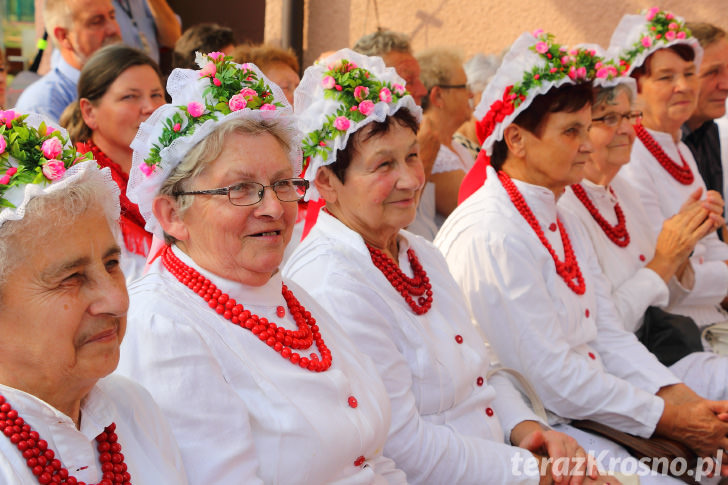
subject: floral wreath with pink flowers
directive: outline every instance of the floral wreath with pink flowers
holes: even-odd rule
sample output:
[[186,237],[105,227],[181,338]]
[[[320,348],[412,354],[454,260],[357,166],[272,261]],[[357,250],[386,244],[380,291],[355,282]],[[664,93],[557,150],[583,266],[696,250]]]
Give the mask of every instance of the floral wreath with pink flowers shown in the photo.
[[634,43],[632,47],[624,51],[619,57],[619,65],[620,73],[628,71],[635,58],[647,50],[652,48],[658,44],[666,44],[675,40],[689,39],[692,35],[689,29],[685,27],[684,22],[680,19],[676,18],[672,13],[662,10],[658,7],[652,7],[645,12],[645,18],[647,22],[645,31],[638,41]]
[[539,41],[528,48],[541,56],[545,62],[536,66],[524,73],[522,80],[506,87],[502,97],[491,104],[487,113],[476,125],[477,133],[480,140],[485,140],[492,134],[496,126],[515,111],[534,89],[546,84],[555,84],[567,77],[577,83],[590,81],[596,78],[605,79],[612,79],[623,74],[613,60],[607,60],[598,55],[594,49],[580,48],[569,49],[554,42],[554,35],[537,29],[532,35]]
[[198,72],[201,79],[205,79],[208,85],[204,89],[202,99],[205,102],[193,101],[178,107],[179,111],[163,121],[164,128],[160,137],[152,146],[148,156],[139,167],[148,176],[152,174],[156,166],[162,161],[160,151],[170,146],[176,139],[194,134],[195,128],[209,120],[217,120],[221,117],[242,109],[273,111],[283,106],[280,102],[275,101],[273,91],[248,63],[240,65],[233,62],[231,57],[219,52],[213,52],[208,54],[198,54],[196,61],[201,68]]
[[304,172],[307,167],[311,158],[320,155],[325,162],[332,150],[332,141],[346,134],[352,122],[359,122],[365,120],[374,110],[378,102],[395,103],[403,97],[409,94],[403,85],[399,84],[379,81],[369,71],[346,59],[342,59],[328,66],[321,81],[325,98],[337,100],[340,104],[338,110],[327,117],[321,128],[309,133],[302,142],[304,160],[303,165]]
[[16,208],[13,204],[4,197],[5,192],[13,187],[31,184],[41,184],[45,185],[62,178],[68,168],[77,163],[93,159],[91,152],[80,155],[61,131],[41,122],[37,128],[26,123],[27,114],[23,115],[11,110],[0,111],[0,207]]

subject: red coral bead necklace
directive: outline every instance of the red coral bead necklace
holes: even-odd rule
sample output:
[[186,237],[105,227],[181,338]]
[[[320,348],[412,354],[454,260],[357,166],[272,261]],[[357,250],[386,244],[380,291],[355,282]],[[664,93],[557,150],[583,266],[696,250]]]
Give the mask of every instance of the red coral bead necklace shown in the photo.
[[[234,324],[250,331],[291,363],[313,372],[324,372],[331,366],[332,356],[321,335],[315,319],[299,302],[285,284],[282,284],[282,293],[291,315],[295,320],[298,330],[288,330],[252,313],[220,290],[208,279],[179,259],[172,250],[171,246],[167,246],[162,252],[162,262],[165,267],[176,279],[196,293],[217,313]],[[309,357],[302,356],[293,350],[308,350],[314,341],[321,357],[312,352]]]
[[[397,290],[407,303],[415,314],[420,315],[427,313],[431,307],[433,300],[433,293],[429,279],[426,272],[420,263],[413,249],[411,248],[407,250],[408,259],[411,267],[414,274],[413,278],[409,278],[389,256],[380,250],[366,243],[368,249],[373,263],[384,275],[393,287]],[[418,298],[415,303],[413,296]]]
[[[0,427],[7,438],[18,448],[31,471],[40,484],[55,484],[86,485],[86,483],[78,480],[73,476],[68,471],[55,456],[55,452],[48,448],[48,442],[42,439],[6,400],[4,396],[0,395]],[[121,452],[122,448],[115,432],[116,427],[115,423],[111,423],[96,438],[102,474],[102,479],[97,485],[131,485],[131,478],[124,460],[124,456]]]
[[[579,184],[575,184],[570,187],[574,193],[610,240],[616,245],[620,247],[625,247],[629,245],[630,241],[630,237],[626,225],[626,219],[622,210],[618,202],[616,202],[614,208],[617,219],[617,224],[613,226],[604,218],[590,199],[584,188]],[[609,191],[616,198],[613,191],[610,186]]]
[[643,144],[653,156],[660,164],[675,180],[684,185],[690,185],[694,180],[694,176],[690,167],[678,149],[678,153],[682,162],[682,166],[679,165],[668,156],[661,147],[641,124],[633,125],[637,136]]
[[508,174],[500,169],[497,173],[502,185],[508,194],[512,202],[516,208],[532,228],[545,248],[550,254],[555,264],[557,272],[573,292],[579,295],[584,294],[586,288],[584,279],[579,267],[578,263],[567,233],[560,220],[557,218],[558,229],[560,233],[564,250],[564,262],[560,261],[557,255],[544,234],[537,219],[526,202],[523,196],[513,182]]

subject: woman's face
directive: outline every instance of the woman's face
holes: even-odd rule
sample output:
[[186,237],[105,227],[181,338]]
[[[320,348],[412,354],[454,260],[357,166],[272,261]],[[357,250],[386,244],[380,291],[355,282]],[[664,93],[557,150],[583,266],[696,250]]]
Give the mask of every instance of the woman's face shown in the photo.
[[[515,177],[530,183],[545,187],[560,195],[566,186],[579,182],[584,177],[584,167],[590,155],[592,148],[588,133],[591,122],[591,106],[588,102],[583,108],[574,112],[568,112],[564,111],[547,114],[542,125],[542,133],[540,137],[521,128],[525,161],[524,172]],[[508,175],[513,175],[507,170]],[[507,163],[504,168],[508,167]]]
[[[234,206],[225,195],[195,195],[192,206],[183,214],[184,234],[175,234],[179,246],[200,266],[222,277],[252,286],[264,285],[280,265],[286,245],[290,240],[297,213],[297,202],[281,202],[271,188],[265,188],[263,201],[251,206]],[[226,187],[244,181],[256,182],[267,186],[281,180],[293,177],[293,170],[287,153],[275,137],[267,133],[254,135],[233,133],[225,138],[223,150],[217,159],[210,162],[187,190],[204,190]]]
[[139,65],[128,68],[110,85],[107,91],[94,106],[90,104],[83,116],[86,123],[93,131],[93,141],[103,149],[108,150],[119,148],[131,151],[129,145],[136,135],[140,124],[148,118],[154,110],[165,103],[164,89],[156,72],[153,68],[147,65]]
[[669,49],[661,49],[650,55],[650,74],[639,77],[637,81],[639,96],[644,114],[643,123],[647,128],[668,133],[675,133],[685,121],[689,119],[696,108],[697,102],[698,79],[693,61],[686,61],[673,51]]
[[290,104],[293,105],[294,101],[294,92],[300,82],[300,76],[289,66],[281,62],[274,62],[265,66],[264,74],[267,77],[281,88]]
[[[635,132],[628,116],[631,112],[631,104],[627,93],[623,91],[618,91],[616,97],[611,101],[607,101],[593,107],[592,112],[592,126],[588,134],[594,149],[585,168],[585,176],[590,180],[598,183],[602,175],[615,174],[621,166],[629,162],[632,144],[635,137]],[[618,121],[616,125],[611,126],[615,117]]]
[[463,68],[459,66],[454,71],[448,83],[449,86],[466,86],[464,87],[442,87],[443,109],[447,117],[453,121],[458,126],[471,118],[473,110],[471,103],[471,99],[473,98],[473,94],[467,86],[467,77]]
[[[417,137],[411,129],[390,118],[390,126],[387,132],[370,138],[356,145],[356,149],[345,175],[344,185],[329,170],[331,185],[331,192],[321,191],[328,205],[332,205],[336,216],[345,224],[363,236],[366,241],[381,247],[401,229],[407,226],[414,220],[421,189],[425,182],[424,170],[418,154]],[[359,136],[366,135],[369,128],[365,127]]]

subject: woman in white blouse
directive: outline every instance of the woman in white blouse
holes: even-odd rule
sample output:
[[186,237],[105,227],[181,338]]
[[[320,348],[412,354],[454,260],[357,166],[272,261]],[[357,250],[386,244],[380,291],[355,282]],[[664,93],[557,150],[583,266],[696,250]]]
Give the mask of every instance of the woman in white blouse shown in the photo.
[[148,273],[131,286],[128,340],[123,345],[120,371],[141,381],[150,390],[167,417],[177,437],[191,484],[405,484],[406,476],[381,454],[390,424],[390,404],[372,361],[358,352],[331,316],[298,286],[282,279],[278,270],[296,218],[297,202],[307,190],[307,181],[294,177],[300,167],[300,138],[292,123],[292,112],[280,88],[269,82],[255,66],[234,64],[218,52],[200,57],[201,70],[174,70],[167,85],[175,104],[160,107],[142,127],[133,144],[134,156],[129,191],[147,221],[147,229],[168,242],[150,263]]
[[[470,312],[503,362],[523,373],[530,380],[560,429],[594,443],[594,438],[564,424],[569,419],[591,419],[643,438],[658,434],[681,441],[703,456],[712,456],[727,445],[728,425],[716,417],[716,412],[728,410],[728,402],[704,401],[674,376],[623,327],[593,250],[578,221],[556,207],[565,187],[583,179],[584,166],[593,149],[588,134],[591,122],[591,76],[611,77],[618,71],[588,50],[568,50],[552,43],[549,34],[524,34],[514,43],[484,94],[476,115],[483,116],[485,139],[483,147],[492,158],[485,184],[459,206],[446,222],[434,242],[444,254],[453,275],[465,293]],[[602,441],[595,445],[624,458],[625,451]],[[642,483],[671,481],[665,476],[642,476]]]
[[[492,357],[478,332],[471,324],[462,295],[452,278],[441,255],[429,242],[402,229],[414,219],[419,191],[424,182],[423,166],[418,156],[417,131],[420,112],[410,95],[404,92],[404,81],[378,58],[362,56],[346,49],[307,69],[295,96],[297,114],[305,134],[304,151],[308,161],[306,176],[327,203],[316,224],[287,263],[283,274],[307,289],[325,308],[337,315],[348,335],[372,358],[392,400],[392,422],[384,453],[406,472],[410,483],[508,484],[539,483],[539,474],[527,474],[526,469],[536,456],[569,457],[583,456],[583,450],[567,436],[550,430],[525,404],[508,379],[499,375],[489,378]],[[583,478],[583,466],[574,472],[571,483],[580,483]],[[540,483],[550,483],[551,474],[544,473]],[[554,477],[565,471],[554,466]]]
[[[592,108],[592,125],[589,135],[593,150],[585,166],[585,180],[568,188],[558,202],[560,208],[569,210],[583,223],[595,251],[601,267],[611,286],[611,292],[618,312],[626,329],[634,333],[640,329],[649,306],[667,307],[681,300],[700,301],[701,296],[689,290],[694,276],[688,257],[699,240],[722,224],[722,205],[719,200],[696,201],[698,195],[688,200],[681,211],[665,221],[656,241],[638,195],[619,174],[621,168],[629,162],[631,147],[635,137],[633,123],[639,122],[640,113],[632,108],[633,84],[629,78],[622,78],[622,83],[613,86],[595,88],[595,102]],[[661,361],[700,395],[712,399],[725,399],[728,379],[728,359],[706,352],[694,352],[688,355],[688,347],[680,351],[681,355],[671,354]],[[699,331],[693,323],[694,336],[699,343]]]
[[[643,111],[642,124],[636,127],[637,140],[633,144],[630,163],[623,168],[622,174],[638,193],[654,237],[658,234],[664,221],[678,212],[685,201],[698,190],[705,191],[705,186],[691,152],[681,140],[681,127],[691,116],[696,106],[699,86],[697,73],[703,54],[699,43],[684,26],[682,20],[670,13],[652,7],[645,15],[625,15],[612,36],[610,51],[626,68],[625,72],[637,80],[637,107]],[[688,299],[670,307],[670,311],[690,316],[701,327],[726,319],[728,315],[720,306],[728,291],[728,246],[714,234],[709,234],[696,245],[691,260],[695,283],[693,293],[700,296],[700,302]]]

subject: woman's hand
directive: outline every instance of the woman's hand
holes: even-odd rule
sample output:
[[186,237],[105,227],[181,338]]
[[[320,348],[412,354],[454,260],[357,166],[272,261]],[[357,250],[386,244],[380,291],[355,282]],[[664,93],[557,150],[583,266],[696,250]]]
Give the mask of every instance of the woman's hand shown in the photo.
[[525,421],[518,424],[513,430],[511,435],[512,439],[519,438],[517,441],[513,441],[516,445],[532,452],[542,462],[547,461],[547,467],[539,466],[540,470],[546,469],[551,471],[541,476],[541,483],[559,483],[565,485],[579,485],[586,483],[584,478],[598,479],[599,475],[595,460],[589,460],[586,452],[575,439],[563,433],[548,429],[543,429],[540,424],[534,421]]

